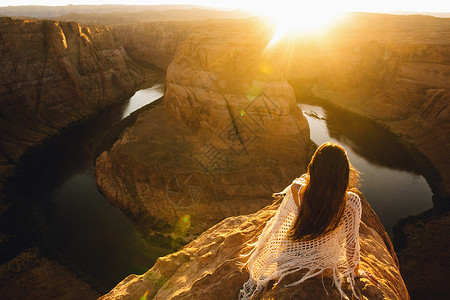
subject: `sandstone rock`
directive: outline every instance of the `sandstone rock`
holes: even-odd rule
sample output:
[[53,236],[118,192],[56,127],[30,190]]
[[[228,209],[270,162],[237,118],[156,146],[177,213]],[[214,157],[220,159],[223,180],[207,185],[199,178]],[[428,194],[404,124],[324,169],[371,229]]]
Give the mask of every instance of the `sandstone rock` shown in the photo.
[[[134,126],[128,129],[110,151],[103,153],[97,160],[95,170],[98,184],[107,199],[127,213],[145,229],[153,229],[170,234],[173,227],[183,216],[190,215],[190,226],[189,233],[197,235],[226,217],[248,213],[259,209],[270,201],[269,195],[282,189],[291,178],[304,170],[304,164],[294,163],[288,160],[259,157],[238,156],[230,149],[214,139],[213,133],[206,129],[192,129],[175,119],[171,113],[159,105],[140,116]],[[145,215],[152,218],[146,224],[142,224]],[[301,154],[305,150],[300,149],[296,152]],[[204,141],[215,141],[209,145]]]
[[135,125],[127,130],[110,151],[101,155],[96,161],[96,173],[98,185],[108,200],[129,214],[137,222],[146,217],[151,219],[143,226],[148,229],[162,225],[156,230],[174,234],[169,231],[181,220],[189,216],[187,235],[197,235],[226,217],[254,212],[268,203],[268,195],[281,190],[294,178],[304,172],[309,148],[309,130],[307,122],[296,104],[293,90],[276,70],[277,65],[264,51],[267,40],[267,32],[255,21],[222,21],[212,26],[197,27],[191,36],[181,44],[173,61],[168,68],[164,106],[153,109],[141,115]]
[[119,25],[113,27],[119,41],[123,46],[129,56],[135,61],[144,64],[157,67],[166,70],[173,58],[180,43],[185,40],[192,31],[195,25],[193,22],[168,22],[164,23],[158,22],[146,23]]
[[10,261],[0,266],[0,293],[3,299],[18,299],[29,298],[46,300],[47,299],[87,299],[95,299],[100,295],[95,290],[65,267],[52,260],[45,258],[38,249],[34,248],[26,250]]
[[450,292],[448,288],[448,270],[450,267],[450,212],[435,211],[431,211],[425,212],[418,216],[411,217],[401,221],[393,228],[397,238],[396,247],[400,263],[400,269],[413,299],[445,299],[450,297]]
[[[448,96],[450,83],[450,49],[447,32],[450,28],[450,19],[419,16],[396,16],[373,14],[353,14],[340,25],[327,34],[316,38],[304,39],[299,38],[289,43],[291,52],[295,54],[290,59],[289,78],[295,85],[297,95],[301,97],[317,97],[377,120],[410,143],[430,159],[442,178],[432,175],[427,177],[432,183],[433,192],[439,196],[450,197],[450,161],[446,153],[450,153],[449,136]],[[288,47],[284,44],[279,44],[279,52]]]
[[121,100],[132,94],[137,86],[144,81],[146,77],[153,76],[130,59],[110,28],[97,26],[81,27],[76,23],[60,23],[52,21],[29,21],[7,18],[0,18],[0,36],[2,41],[0,45],[0,126],[2,130],[0,136],[0,162],[4,165],[18,162],[22,154],[32,146],[39,145],[46,138],[84,117],[92,115],[108,105]]
[[[255,242],[267,222],[274,214],[279,204],[272,204],[256,213],[246,216],[230,217],[206,231],[198,238],[187,245],[180,251],[158,259],[157,263],[143,275],[130,275],[100,299],[138,299],[144,295],[149,299],[236,299],[242,285],[248,278],[248,274],[237,266],[243,260],[240,256],[249,250],[247,244]],[[391,243],[383,237],[387,235],[376,216],[365,199],[361,195],[363,203],[363,216],[360,229],[361,263],[361,268],[370,272],[380,280],[380,287],[371,284],[365,278],[357,280],[357,286],[363,297],[360,299],[410,299],[399,271],[395,255],[385,245]],[[295,274],[275,286],[269,286],[256,298],[261,299],[340,299],[340,295],[335,288],[331,286],[331,278],[324,275],[325,290],[320,276],[309,280],[295,287],[285,287],[285,283],[294,279],[299,274]],[[345,285],[345,290],[349,294],[349,286]]]

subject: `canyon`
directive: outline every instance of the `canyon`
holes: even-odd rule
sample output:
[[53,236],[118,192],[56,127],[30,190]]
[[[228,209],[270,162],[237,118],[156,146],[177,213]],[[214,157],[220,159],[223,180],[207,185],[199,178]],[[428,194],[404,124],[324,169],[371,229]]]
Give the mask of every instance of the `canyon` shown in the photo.
[[[259,28],[260,24],[246,21],[239,21],[221,23],[216,21],[213,26],[208,23],[197,27],[179,47],[166,72],[166,87],[163,105],[140,115],[135,125],[126,130],[110,151],[103,153],[96,161],[96,176],[99,187],[110,201],[137,220],[142,220],[142,216],[149,216],[149,223],[140,225],[151,233],[152,225],[157,223],[170,230],[184,217],[188,216],[190,225],[187,237],[196,236],[226,217],[250,213],[268,204],[266,196],[285,188],[286,182],[299,175],[299,170],[304,170],[309,149],[309,131],[307,122],[296,104],[294,91],[276,69],[276,62],[262,54],[268,38],[266,30]],[[169,234],[160,228],[156,232]]]
[[[296,90],[300,99],[307,97],[316,97],[376,120],[401,137],[405,143],[410,143],[426,156],[437,170],[436,174],[428,174],[434,194],[443,198],[450,197],[450,161],[445,153],[449,152],[449,101],[450,48],[448,42],[449,36],[450,20],[421,16],[362,15],[354,15],[326,35],[306,41],[300,39],[294,40],[291,51],[295,53],[294,58],[289,62],[288,77]],[[286,52],[287,45],[280,44],[281,54]]]
[[63,129],[86,117],[94,115],[107,106],[131,96],[137,87],[149,80],[154,80],[158,76],[156,72],[141,67],[129,57],[110,28],[98,26],[82,27],[76,23],[62,23],[51,21],[29,21],[7,18],[0,18],[1,55],[0,92],[0,119],[2,131],[0,135],[0,183],[4,184],[7,177],[12,174],[14,167],[30,148],[41,144],[49,137],[58,133]]
[[[237,292],[246,277],[234,265],[245,248],[244,242],[255,239],[277,207],[271,204],[270,194],[280,191],[304,170],[313,149],[309,142],[309,126],[295,103],[296,99],[315,98],[356,112],[383,124],[423,155],[424,174],[433,189],[440,212],[432,211],[425,216],[403,222],[396,232],[403,237],[398,250],[401,272],[413,298],[430,290],[437,295],[445,295],[446,264],[449,252],[439,251],[439,256],[429,257],[448,238],[448,202],[450,183],[448,152],[449,148],[448,95],[450,49],[448,45],[450,20],[420,16],[395,16],[368,14],[355,14],[332,31],[318,37],[298,38],[293,42],[282,41],[271,49],[265,49],[274,31],[260,19],[129,24],[114,26],[81,26],[74,22],[34,21],[0,18],[0,66],[0,123],[0,178],[3,185],[27,152],[81,120],[99,113],[105,107],[128,97],[139,87],[154,81],[166,71],[166,90],[163,103],[141,114],[133,126],[127,129],[110,150],[103,153],[96,162],[96,174],[99,187],[110,202],[120,208],[140,226],[149,240],[162,235],[176,248],[190,242],[179,251],[160,259],[150,271],[141,276],[131,275],[105,298],[120,298],[122,294],[136,296],[173,294],[182,298],[210,291],[224,293],[228,283],[232,294]],[[394,299],[408,299],[391,242],[367,204],[361,232],[363,266],[386,281],[387,293]],[[3,264],[0,275],[11,282],[42,265],[59,265],[32,248]],[[276,288],[265,291],[263,298],[294,294],[301,291]],[[381,293],[375,286],[361,280],[368,297],[381,297]],[[39,281],[45,282],[67,271],[57,266]],[[319,281],[303,287],[325,298]],[[2,195],[2,214],[12,204]],[[2,233],[0,246],[7,247],[9,237]],[[21,268],[30,258],[40,263]],[[79,290],[87,290],[86,284],[77,278]],[[87,298],[98,297],[98,292],[90,289]],[[223,286],[216,286],[225,275]]]
[[[270,49],[265,51],[268,61],[261,60],[253,63],[263,70],[274,71],[288,81],[294,88],[298,100],[313,98],[350,110],[374,120],[391,130],[407,145],[433,190],[435,207],[422,218],[402,222],[395,229],[398,236],[402,236],[397,245],[406,282],[411,287],[413,295],[419,297],[428,291],[426,286],[435,286],[436,296],[445,294],[442,281],[432,283],[428,280],[436,270],[444,281],[445,268],[435,268],[449,254],[443,249],[437,259],[426,258],[421,249],[440,249],[439,236],[448,236],[447,225],[448,214],[439,210],[448,206],[449,171],[447,154],[449,149],[448,86],[449,75],[448,62],[449,53],[448,38],[449,20],[420,16],[400,16],[355,14],[338,27],[321,36],[281,41]],[[168,68],[165,108],[171,110],[177,118],[190,128],[211,129],[220,128],[222,120],[214,115],[218,109],[216,90],[226,95],[229,91],[242,92],[239,82],[249,81],[239,73],[241,68],[247,68],[247,61],[239,60],[239,51],[222,53],[210,45],[211,31],[216,38],[223,35],[223,26],[210,25],[203,32],[201,42],[191,43],[199,34],[201,27],[196,27],[193,34],[182,43],[172,63]],[[145,143],[143,127],[138,127],[127,130],[124,136],[110,152],[114,155],[123,154],[126,144]],[[217,72],[222,60],[229,59],[228,68],[221,68],[219,74],[237,74],[238,82],[224,81],[203,71],[208,67]],[[135,193],[130,199],[137,202],[144,197],[155,199],[168,198],[164,193],[142,192],[129,183]],[[105,184],[116,187],[110,199],[123,199],[119,206],[126,202],[123,197],[124,189],[118,191],[126,174],[121,180],[116,177]],[[411,262],[411,256],[419,259],[423,275],[413,271],[418,262]],[[253,28],[250,20],[247,30],[255,35],[264,25]],[[159,184],[161,191],[166,181],[166,190],[171,179],[167,175]],[[247,37],[254,49],[260,47],[259,42]],[[114,164],[105,162],[106,157],[101,157],[98,162],[109,167]],[[141,159],[132,154],[133,160],[126,163],[134,165]],[[98,174],[100,188],[104,183],[104,175]],[[230,204],[235,212],[246,213],[234,205]],[[207,110],[203,104],[206,98],[211,102]],[[269,37],[259,38],[268,45]],[[236,29],[234,35],[241,35],[240,29]],[[429,224],[423,232],[421,224]],[[233,49],[233,43],[228,42],[227,46]],[[191,214],[181,212],[178,217]],[[134,129],[142,131],[140,137]],[[229,216],[222,211],[222,217]],[[216,59],[221,54],[221,60]]]
[[61,297],[68,299],[77,299],[81,296],[92,299],[98,297],[98,292],[73,272],[73,266],[62,264],[37,247],[13,230],[16,225],[13,216],[12,223],[5,223],[12,218],[7,216],[21,210],[28,211],[37,207],[23,207],[22,199],[17,199],[12,188],[11,177],[16,174],[26,172],[28,163],[33,163],[33,152],[39,148],[44,148],[51,138],[98,114],[110,105],[126,100],[140,87],[154,82],[162,76],[158,70],[144,67],[130,59],[111,28],[100,26],[83,27],[74,22],[34,21],[6,18],[0,18],[0,128],[0,207],[1,225],[0,242],[1,262],[0,272],[2,281],[1,293],[4,297],[27,296],[31,293],[38,299]]

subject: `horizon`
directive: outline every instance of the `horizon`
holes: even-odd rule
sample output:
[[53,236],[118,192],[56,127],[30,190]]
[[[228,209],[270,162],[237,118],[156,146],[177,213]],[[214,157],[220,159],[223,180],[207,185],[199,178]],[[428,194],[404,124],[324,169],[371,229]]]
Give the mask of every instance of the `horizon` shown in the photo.
[[[145,1],[133,0],[129,1],[117,0],[97,0],[88,2],[84,0],[62,0],[58,1],[44,0],[43,1],[31,0],[4,1],[0,0],[0,7],[5,8],[9,7],[14,8],[34,6],[39,7],[57,7],[80,6],[103,6],[101,5],[121,6],[199,6],[199,8],[205,8],[231,10],[235,9],[240,10],[253,12],[257,14],[262,14],[276,7],[284,6],[288,7],[297,6],[285,0],[278,1],[276,6],[273,4],[260,3],[253,1],[248,1],[232,0],[228,1],[220,0],[211,1],[199,0],[179,0],[175,1],[165,0],[157,0]],[[306,10],[312,10],[321,11],[325,7],[330,10],[345,12],[392,13],[390,14],[439,13],[450,13],[450,3],[444,4],[438,0],[430,0],[425,3],[416,1],[407,1],[403,0],[394,2],[387,0],[374,3],[360,3],[359,1],[349,0],[340,1],[339,5],[336,5],[334,1],[323,0],[313,4],[305,5]]]

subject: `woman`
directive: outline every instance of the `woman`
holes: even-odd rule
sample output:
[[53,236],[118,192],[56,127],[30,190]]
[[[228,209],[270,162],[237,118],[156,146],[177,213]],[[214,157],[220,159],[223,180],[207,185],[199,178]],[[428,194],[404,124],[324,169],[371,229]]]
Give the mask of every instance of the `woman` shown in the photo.
[[340,146],[330,142],[322,145],[317,149],[308,166],[308,171],[284,190],[285,196],[275,215],[266,225],[244,266],[248,269],[250,277],[240,292],[239,299],[250,299],[258,292],[271,280],[278,282],[286,275],[302,270],[305,272],[301,279],[288,285],[296,285],[327,270],[332,274],[334,282],[342,297],[347,298],[341,287],[344,278],[348,278],[353,292],[354,276],[358,275],[359,253],[359,226],[361,215],[361,205],[359,197],[354,193],[348,191],[350,187],[356,185],[357,173],[350,165],[345,150]]

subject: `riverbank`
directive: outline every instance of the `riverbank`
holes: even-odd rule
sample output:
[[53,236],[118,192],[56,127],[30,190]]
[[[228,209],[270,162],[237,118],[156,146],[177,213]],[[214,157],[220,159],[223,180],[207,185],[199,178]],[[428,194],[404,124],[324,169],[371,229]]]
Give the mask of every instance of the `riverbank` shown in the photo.
[[310,138],[315,144],[320,145],[325,142],[333,141],[341,145],[346,149],[350,162],[361,173],[358,187],[363,193],[385,227],[390,237],[393,238],[393,227],[400,219],[423,212],[433,206],[431,189],[421,172],[409,150],[396,135],[384,127],[369,119],[348,111],[327,105],[319,105],[311,99],[310,104],[299,104],[308,121],[310,128]]
[[[114,31],[107,27],[99,26],[82,27],[75,23],[48,21],[29,21],[4,17],[0,17],[0,31],[4,46],[0,51],[0,65],[3,71],[0,75],[0,109],[1,113],[0,124],[0,185],[4,185],[7,177],[13,175],[15,166],[20,162],[22,156],[35,146],[44,144],[48,138],[76,124],[81,119],[94,115],[109,105],[131,96],[137,87],[146,82],[155,80],[159,75],[151,69],[143,67],[131,59],[117,39]],[[1,211],[5,209],[3,204]]]
[[[1,279],[5,282],[21,282],[23,291],[14,291],[14,284],[2,285],[0,294],[15,296],[27,291],[44,299],[59,297],[58,291],[73,286],[85,290],[84,299],[95,299],[99,293],[107,290],[130,272],[145,272],[158,257],[169,252],[156,249],[148,249],[141,253],[134,253],[138,265],[133,268],[133,263],[123,263],[121,257],[126,257],[124,243],[129,249],[148,247],[144,241],[139,242],[140,237],[132,223],[117,209],[104,200],[101,208],[95,204],[99,199],[93,199],[89,193],[102,197],[98,192],[93,174],[93,165],[98,153],[119,136],[124,128],[134,123],[138,114],[151,107],[144,107],[120,122],[125,104],[115,104],[95,115],[83,119],[50,138],[45,143],[30,150],[17,169],[15,176],[11,178],[3,192],[9,205],[8,209],[1,217],[1,237],[0,250],[2,259],[0,269]],[[103,235],[108,231],[121,232],[129,238],[120,241],[117,237],[110,239],[109,243],[96,245],[89,241],[90,235],[93,239],[97,233]],[[113,221],[117,227],[100,233],[98,228],[105,222]],[[84,248],[75,251],[73,238],[85,236],[85,242],[80,241]],[[110,246],[109,252],[115,259],[103,254],[95,259],[101,248]],[[89,261],[89,257],[100,262],[104,259],[109,259],[102,268]],[[66,290],[67,295],[63,299],[80,299],[77,295]],[[29,276],[38,270],[46,270],[33,279]],[[98,271],[90,274],[86,271],[90,264]],[[85,223],[88,227],[84,233],[77,233]],[[87,262],[75,262],[73,256],[81,258]],[[112,213],[111,221],[104,218],[107,213]],[[75,204],[86,206],[83,213]],[[79,229],[69,224],[69,220],[76,222]],[[73,275],[64,275],[67,281],[62,282],[60,277],[65,273]],[[97,211],[102,214],[96,217],[93,211]],[[103,270],[108,264],[112,270]],[[91,178],[92,184],[84,180]],[[61,214],[68,209],[67,216]],[[37,263],[30,263],[31,258]],[[79,182],[80,185],[70,186]],[[98,279],[99,271],[102,278]]]
[[[422,203],[432,201],[433,206],[427,210],[405,215],[407,216],[397,221],[392,229],[393,233],[392,240],[399,260],[400,270],[411,295],[412,299],[435,299],[450,296],[446,284],[446,274],[450,264],[450,254],[447,250],[450,233],[449,229],[450,219],[449,205],[450,201],[447,197],[432,195],[431,199],[422,199]],[[433,191],[439,190],[441,178],[439,172],[433,165],[428,157],[417,149],[411,137],[407,137],[395,131],[382,121],[360,113],[324,99],[307,96],[296,90],[297,96],[303,102],[313,105],[325,106],[332,110],[341,110],[378,124],[393,134],[398,141],[404,145],[409,158],[401,157],[392,161],[393,164],[422,175],[430,186]],[[390,145],[383,142],[383,154],[387,157],[391,154]],[[411,209],[410,204],[405,202],[404,210]],[[401,197],[408,201],[409,197],[405,194]],[[353,128],[351,124],[346,123],[345,126]]]
[[[238,166],[252,170],[248,161],[271,170],[274,151],[295,151],[282,141],[263,149],[262,160],[247,159],[246,143],[262,136],[261,141],[272,141],[257,130],[267,125],[266,120],[276,120],[281,113],[292,112],[291,103],[288,107],[277,104],[282,95],[292,94],[283,81],[287,79],[300,83],[298,95],[320,97],[378,122],[385,127],[394,122],[407,120],[428,126],[429,138],[445,138],[446,119],[445,104],[446,75],[447,71],[445,37],[448,20],[414,16],[403,17],[371,14],[354,14],[343,25],[324,35],[308,39],[287,40],[268,50],[266,46],[270,39],[270,32],[253,20],[244,21],[237,27],[238,22],[217,22],[215,26],[200,26],[182,43],[168,69],[168,85],[164,107],[172,113],[170,121],[176,135],[170,141],[167,136],[173,133],[167,128],[161,129],[149,122],[155,117],[149,114],[136,127],[131,129],[105,154],[99,158],[99,185],[117,205],[136,214],[141,211],[159,216],[157,203],[164,201],[163,213],[172,217],[175,224],[179,219],[191,225],[189,218],[185,218],[202,199],[195,196],[198,190],[209,191],[224,185],[225,193],[220,193],[218,199],[224,194],[232,200],[225,202],[226,213],[216,204],[217,216],[225,217],[229,213],[238,213],[242,202],[258,198],[245,184],[260,184],[259,174],[265,175],[264,181],[278,182],[275,187],[287,186],[289,176],[293,178],[293,164],[287,166],[289,173],[278,173],[273,177],[263,171],[251,171],[251,180],[241,176],[235,181],[226,177],[232,173],[218,167],[222,161],[213,161],[217,157],[228,157],[226,151],[235,149],[242,150]],[[424,174],[431,183],[436,194],[445,195],[445,161],[446,144],[434,149],[433,156],[414,145],[406,150],[418,165],[411,166],[400,157],[391,158],[387,142],[380,151],[384,159]],[[211,183],[196,177],[188,177],[192,173],[211,176],[219,181]],[[245,105],[256,99],[262,100],[261,105],[248,112]],[[277,129],[284,133],[295,127],[279,121]],[[271,192],[275,188],[262,185],[256,192]],[[235,191],[252,193],[243,199],[229,196],[243,196]],[[215,170],[201,168],[210,161]],[[396,140],[399,133],[408,138],[403,132],[397,132],[390,127]],[[205,140],[213,147],[201,148]],[[148,153],[149,146],[156,148],[156,153]],[[205,213],[195,211],[200,221]],[[385,24],[399,26],[397,32]],[[226,136],[221,131],[230,123]],[[427,284],[433,285],[433,278],[428,278]],[[407,203],[407,197],[397,195]],[[167,118],[161,113],[156,118]],[[200,142],[194,138],[196,133],[200,138]],[[211,135],[201,135],[209,130]],[[418,113],[423,119],[414,118]],[[296,164],[296,172],[302,169]],[[222,139],[216,142],[215,135]],[[179,178],[179,172],[186,176]],[[444,181],[434,180],[443,177]],[[305,144],[302,149],[307,153]]]

